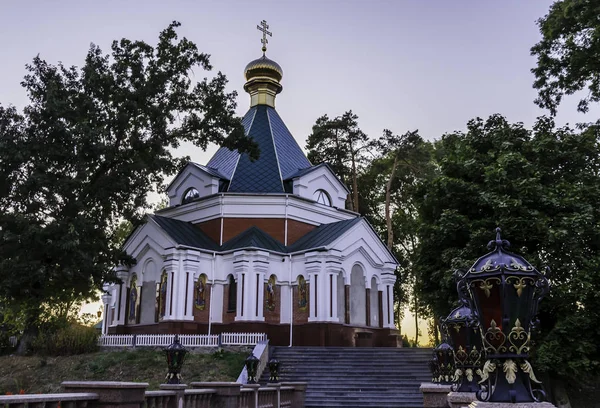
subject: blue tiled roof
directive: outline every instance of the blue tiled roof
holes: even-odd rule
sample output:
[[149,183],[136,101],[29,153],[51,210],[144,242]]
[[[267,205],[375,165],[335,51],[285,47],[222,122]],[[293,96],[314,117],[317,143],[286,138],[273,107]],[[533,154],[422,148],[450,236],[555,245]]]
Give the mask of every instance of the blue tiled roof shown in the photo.
[[170,218],[154,215],[148,215],[154,221],[178,244],[184,245],[192,247],[213,250],[219,250],[219,245],[213,241],[203,232],[197,227],[190,223]]
[[207,164],[208,168],[214,169],[222,174],[230,181],[228,192],[263,193],[284,193],[283,180],[302,169],[311,168],[310,163],[274,108],[264,105],[259,105],[250,109],[243,119],[246,134],[253,138],[258,145],[260,152],[259,160],[252,162],[246,154],[241,155],[236,151],[231,151],[225,148],[219,149]]
[[268,107],[265,105],[258,105],[256,113],[248,134],[258,145],[260,150],[260,156],[258,160],[252,161],[246,153],[240,156],[237,166],[231,179],[228,191],[231,192],[258,193],[283,192],[283,183],[281,178],[275,146],[267,111]]
[[[222,146],[213,156],[207,164],[206,166],[215,169],[224,175],[230,181],[238,161],[240,155],[237,150],[230,150]],[[248,133],[256,112],[256,107],[252,107],[245,115],[242,121],[246,135]]]
[[211,175],[222,179],[228,180],[229,178],[223,174],[221,173],[216,169],[212,168],[192,162],[190,162],[190,163],[206,172]]
[[225,243],[221,247],[221,251],[226,251],[236,249],[247,248],[252,247],[257,248],[261,248],[277,252],[286,252],[286,247],[257,227],[253,226]]
[[311,164],[290,132],[275,109],[267,107],[267,111],[270,121],[280,167],[283,180],[287,179],[289,175],[294,173],[301,169],[312,167]]
[[323,224],[303,236],[293,244],[287,247],[288,252],[295,252],[315,248],[319,248],[327,245],[331,243],[340,236],[363,219],[362,217],[357,217],[352,219],[335,222],[336,223]]

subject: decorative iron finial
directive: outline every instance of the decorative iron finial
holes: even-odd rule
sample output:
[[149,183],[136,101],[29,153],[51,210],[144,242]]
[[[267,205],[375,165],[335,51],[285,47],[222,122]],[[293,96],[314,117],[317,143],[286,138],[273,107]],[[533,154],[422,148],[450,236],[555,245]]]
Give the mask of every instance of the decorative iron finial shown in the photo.
[[263,55],[266,53],[268,41],[267,36],[272,36],[272,32],[268,31],[269,27],[266,21],[267,20],[262,20],[260,24],[258,26],[257,24],[257,29],[263,33],[263,36],[261,40],[262,45],[262,49]]
[[508,249],[510,246],[510,241],[501,239],[501,230],[498,226],[495,231],[496,231],[496,239],[489,242],[487,246],[489,250],[498,249]]

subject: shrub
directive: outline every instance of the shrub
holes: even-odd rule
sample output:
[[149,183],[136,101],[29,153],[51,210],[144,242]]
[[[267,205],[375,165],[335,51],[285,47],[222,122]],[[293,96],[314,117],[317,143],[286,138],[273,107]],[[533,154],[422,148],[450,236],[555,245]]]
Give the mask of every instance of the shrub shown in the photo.
[[94,328],[72,323],[59,328],[55,330],[48,329],[41,331],[37,338],[33,343],[33,350],[36,354],[57,356],[58,355],[70,355],[94,352],[98,350],[98,333]]

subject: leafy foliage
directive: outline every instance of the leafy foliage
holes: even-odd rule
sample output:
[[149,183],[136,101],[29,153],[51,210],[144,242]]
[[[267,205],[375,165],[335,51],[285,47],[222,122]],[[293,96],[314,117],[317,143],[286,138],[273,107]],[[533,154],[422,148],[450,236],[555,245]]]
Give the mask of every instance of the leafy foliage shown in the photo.
[[485,253],[485,244],[493,235],[494,227],[501,226],[504,238],[512,242],[512,248],[538,267],[548,265],[552,268],[550,297],[542,302],[541,320],[544,340],[538,351],[538,368],[565,375],[598,372],[600,355],[596,346],[600,333],[600,302],[596,289],[600,282],[600,130],[597,125],[582,126],[578,129],[556,128],[552,120],[540,117],[531,131],[520,124],[510,124],[502,116],[494,115],[486,120],[476,119],[469,122],[467,131],[444,135],[435,145],[436,160],[439,167],[437,176],[423,186],[422,193],[417,195],[420,218],[419,246],[415,269],[419,297],[425,310],[432,316],[446,316],[457,296],[452,280],[452,270],[462,267],[470,267],[477,258]]
[[47,356],[70,355],[90,353],[94,352],[98,350],[98,339],[99,333],[92,327],[71,323],[58,328],[47,328],[41,331],[32,344],[34,353],[40,355]]
[[350,210],[358,212],[360,208],[359,204],[358,179],[360,173],[367,161],[366,152],[374,146],[365,133],[358,127],[358,116],[351,111],[347,111],[342,115],[331,119],[326,115],[318,118],[312,129],[312,133],[308,136],[306,148],[308,152],[308,159],[315,164],[327,162],[342,182],[346,184],[352,192],[347,203]]
[[190,74],[195,69],[211,70],[208,55],[199,52],[195,44],[185,38],[179,39],[176,32],[179,23],[174,22],[161,32],[156,47],[143,42],[124,39],[112,43],[110,56],[103,54],[99,47],[92,45],[81,69],[49,64],[38,56],[27,67],[28,72],[22,83],[31,101],[20,113],[13,107],[0,107],[0,274],[0,301],[24,315],[24,328],[34,327],[43,307],[89,298],[104,280],[116,279],[109,272],[116,262],[131,262],[120,251],[114,235],[123,233],[118,222],[138,220],[147,206],[146,197],[149,191],[160,188],[164,177],[177,171],[185,161],[173,157],[171,151],[183,141],[191,141],[204,150],[209,143],[216,143],[257,156],[257,146],[244,135],[241,120],[234,115],[236,94],[224,91],[227,81],[223,73],[193,83]]
[[533,86],[539,90],[539,95],[535,102],[541,107],[549,109],[554,116],[561,102],[563,95],[571,95],[587,88],[588,94],[579,101],[578,110],[584,112],[588,111],[590,102],[598,102],[600,98],[600,33],[600,21],[597,17],[600,13],[600,0],[559,0],[552,5],[547,15],[537,21],[543,39],[531,48],[532,55],[537,57],[537,66],[532,69],[536,79]]

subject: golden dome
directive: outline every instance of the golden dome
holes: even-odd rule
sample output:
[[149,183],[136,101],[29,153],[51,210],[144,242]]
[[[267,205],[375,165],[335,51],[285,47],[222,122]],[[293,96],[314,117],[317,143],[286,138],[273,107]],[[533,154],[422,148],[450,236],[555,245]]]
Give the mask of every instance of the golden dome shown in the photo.
[[248,63],[244,71],[245,78],[248,81],[256,77],[266,77],[274,79],[278,82],[281,81],[283,75],[283,71],[280,65],[276,62],[270,59],[263,55],[262,57],[252,61]]
[[283,71],[280,65],[274,61],[268,58],[263,53],[262,57],[252,61],[246,66],[244,73],[246,80],[244,87],[245,91],[249,93],[251,97],[251,102],[250,106],[265,105],[275,107],[275,97],[283,88],[280,82],[283,75]]

